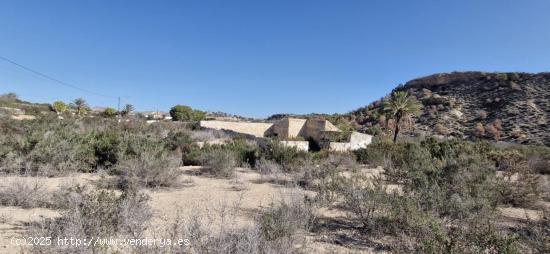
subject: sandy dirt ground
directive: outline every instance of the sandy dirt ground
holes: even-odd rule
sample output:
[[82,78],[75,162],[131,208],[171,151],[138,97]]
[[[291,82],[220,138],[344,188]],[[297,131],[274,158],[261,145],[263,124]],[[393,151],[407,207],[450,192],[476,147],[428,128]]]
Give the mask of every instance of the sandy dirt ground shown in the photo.
[[[239,213],[234,223],[244,226],[250,225],[258,212],[263,208],[299,190],[293,188],[270,183],[263,181],[258,173],[250,169],[238,168],[236,175],[233,179],[221,179],[200,173],[200,167],[181,167],[183,173],[180,177],[181,186],[176,188],[149,190],[145,192],[151,196],[150,204],[154,213],[152,232],[161,229],[165,223],[171,223],[177,216],[184,217],[198,213],[216,213],[220,207],[238,206]],[[25,231],[28,224],[46,218],[53,218],[59,215],[58,211],[43,208],[25,209],[17,207],[0,207],[0,253],[21,253],[26,251],[22,248],[13,245],[12,238],[25,237]],[[23,177],[9,176],[1,177],[1,185],[7,184],[12,181],[25,181],[31,183],[38,180],[43,183],[48,191],[54,191],[64,185],[79,184],[93,186],[102,177],[97,174],[74,174],[66,177],[47,178],[37,177]],[[349,249],[339,246],[317,241],[318,236],[306,236],[309,247],[319,253],[335,252],[346,253],[370,253],[368,252],[354,252]],[[307,195],[314,195],[311,193],[303,193]]]
[[[261,209],[291,194],[298,192],[305,195],[314,195],[316,194],[294,188],[265,182],[257,172],[249,169],[238,168],[235,177],[231,179],[225,179],[217,178],[201,173],[201,167],[181,167],[182,173],[179,180],[181,186],[174,188],[145,190],[151,197],[150,204],[153,209],[154,215],[151,232],[156,232],[179,216],[183,217],[195,214],[203,214],[214,213],[221,207],[238,206],[238,214],[233,222],[244,227],[250,225],[255,217]],[[12,238],[17,237],[24,237],[26,228],[30,223],[48,218],[53,218],[59,215],[58,211],[43,208],[25,209],[17,207],[0,207],[0,253],[21,253],[26,251],[13,245]],[[4,185],[12,181],[39,181],[45,185],[47,191],[54,191],[61,186],[76,184],[88,185],[94,187],[96,182],[101,179],[101,174],[74,174],[64,177],[48,178],[7,176],[1,177],[0,185]],[[381,253],[371,248],[365,248],[353,250],[334,243],[323,235],[310,235],[306,236],[308,249],[313,253]],[[538,211],[518,208],[499,208],[504,216],[513,220],[520,220],[537,219],[539,215]],[[323,208],[318,211],[319,215],[326,218],[345,218],[350,215],[343,211],[332,208]],[[381,176],[384,171],[380,168],[373,169],[362,169],[363,173],[368,176]],[[400,186],[391,185],[388,190],[401,192]]]

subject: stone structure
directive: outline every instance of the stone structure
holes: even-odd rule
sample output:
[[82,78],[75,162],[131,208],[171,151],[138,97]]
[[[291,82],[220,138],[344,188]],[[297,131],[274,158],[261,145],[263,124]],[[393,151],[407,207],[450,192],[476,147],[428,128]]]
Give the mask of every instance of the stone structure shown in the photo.
[[372,143],[372,137],[374,137],[370,135],[357,132],[352,132],[350,136],[350,142],[330,142],[329,145],[329,149],[335,151],[343,151],[356,150],[364,148],[366,148],[368,144]]
[[370,144],[372,141],[373,136],[371,135],[361,133],[357,132],[352,132],[350,138],[350,150],[356,150],[364,148],[366,148],[368,144]]
[[[372,136],[352,131],[348,137],[348,142],[333,142],[332,137],[339,136],[343,132],[328,121],[323,119],[311,119],[285,118],[273,123],[263,122],[249,122],[227,121],[209,120],[200,122],[200,127],[220,130],[224,130],[251,135],[259,138],[266,137],[272,137],[280,139],[283,145],[293,147],[305,151],[309,150],[310,142],[317,143],[320,147],[338,151],[344,151],[361,149],[366,147],[372,141]],[[285,140],[286,139],[303,138],[304,141]]]
[[210,120],[206,120],[204,121],[200,121],[200,127],[207,128],[219,130],[228,130],[240,133],[248,134],[257,137],[265,137],[267,132],[273,125],[273,123],[251,122],[224,121]]
[[290,147],[295,147],[297,150],[302,151],[309,151],[309,142],[307,141],[280,141],[280,142],[283,146]]
[[274,123],[272,127],[268,136],[276,136],[282,138],[293,138],[304,135],[302,130],[307,121],[306,119],[286,118],[278,121]]
[[350,143],[340,142],[330,142],[329,145],[329,150],[333,151],[344,152],[342,151],[347,151],[351,150],[351,145]]

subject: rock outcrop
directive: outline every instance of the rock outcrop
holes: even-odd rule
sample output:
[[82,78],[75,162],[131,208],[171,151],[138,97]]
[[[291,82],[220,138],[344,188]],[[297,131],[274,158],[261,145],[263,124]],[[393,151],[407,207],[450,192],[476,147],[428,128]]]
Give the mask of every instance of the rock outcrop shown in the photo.
[[[422,115],[416,119],[415,132],[419,133],[443,135],[465,138],[479,138],[527,144],[541,144],[550,145],[550,73],[531,74],[527,73],[495,73],[473,72],[456,72],[452,73],[438,74],[412,80],[394,90],[405,90],[419,99],[424,105]],[[359,123],[364,129],[377,125],[377,118],[372,116],[374,111],[380,108],[380,100],[368,106],[352,112],[349,118]]]

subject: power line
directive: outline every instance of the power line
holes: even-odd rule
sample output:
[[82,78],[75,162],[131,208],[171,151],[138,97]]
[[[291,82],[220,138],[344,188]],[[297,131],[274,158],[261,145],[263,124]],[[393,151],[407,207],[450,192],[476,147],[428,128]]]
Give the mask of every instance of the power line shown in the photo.
[[60,80],[43,73],[30,68],[16,62],[7,58],[0,56],[0,59],[17,66],[36,75],[57,83],[61,85],[75,89],[84,92],[98,96],[107,98],[116,99],[119,97],[111,96],[95,92],[90,90],[84,89],[66,82]]

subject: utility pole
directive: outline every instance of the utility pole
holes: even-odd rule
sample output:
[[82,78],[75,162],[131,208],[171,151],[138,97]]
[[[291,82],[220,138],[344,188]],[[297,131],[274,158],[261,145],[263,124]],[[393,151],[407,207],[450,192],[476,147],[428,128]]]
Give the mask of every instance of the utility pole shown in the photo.
[[120,108],[120,97],[118,97],[118,103],[117,112],[119,115],[120,116],[121,115]]

